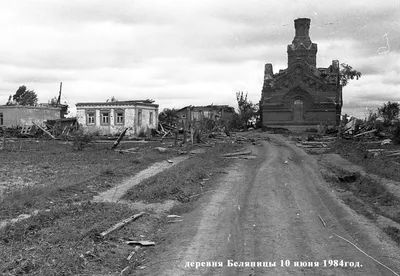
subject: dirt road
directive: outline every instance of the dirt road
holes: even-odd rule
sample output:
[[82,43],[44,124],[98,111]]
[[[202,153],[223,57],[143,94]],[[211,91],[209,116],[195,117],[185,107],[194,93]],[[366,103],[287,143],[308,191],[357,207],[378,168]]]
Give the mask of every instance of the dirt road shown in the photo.
[[[173,237],[171,243],[150,261],[145,264],[147,268],[138,272],[134,275],[317,275],[396,275],[362,253],[340,236],[355,244],[360,248],[398,273],[400,273],[399,250],[367,221],[357,215],[338,200],[318,172],[318,166],[313,156],[308,155],[286,141],[281,136],[269,135],[271,140],[250,148],[258,157],[253,160],[237,160],[226,175],[220,178],[218,190],[203,197],[194,211],[185,215],[183,223],[170,225],[169,233]],[[325,227],[320,218],[326,223]]]

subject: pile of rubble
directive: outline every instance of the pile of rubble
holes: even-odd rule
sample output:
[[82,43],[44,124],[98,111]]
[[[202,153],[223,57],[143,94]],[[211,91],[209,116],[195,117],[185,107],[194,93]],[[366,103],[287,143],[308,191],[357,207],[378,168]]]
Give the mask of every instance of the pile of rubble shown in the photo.
[[313,135],[309,135],[307,139],[303,139],[297,137],[296,146],[303,148],[308,152],[319,152],[317,153],[324,152],[330,150],[330,145],[336,140],[336,136],[331,136]]
[[372,142],[381,143],[381,145],[397,143],[400,143],[400,128],[393,125],[388,126],[384,127],[382,123],[378,129],[377,125],[366,121],[355,118],[351,118],[340,130],[340,136],[344,139],[357,139],[361,140],[365,142]]
[[44,121],[42,125],[34,122],[23,126],[5,127],[0,128],[0,135],[3,136],[18,138],[35,138],[46,137],[54,139],[61,136],[66,137],[78,130],[78,124],[76,118],[62,118],[64,119],[50,120]]

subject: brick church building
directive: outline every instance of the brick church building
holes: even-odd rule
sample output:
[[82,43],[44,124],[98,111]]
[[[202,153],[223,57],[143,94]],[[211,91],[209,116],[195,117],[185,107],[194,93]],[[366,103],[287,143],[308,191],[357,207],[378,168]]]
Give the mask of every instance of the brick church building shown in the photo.
[[272,64],[268,63],[265,66],[264,81],[260,103],[261,117],[263,128],[270,127],[315,127],[320,124],[327,125],[338,125],[340,121],[340,117],[342,105],[342,87],[339,80],[339,61],[333,60],[332,65],[327,68],[317,68],[316,64],[317,44],[313,43],[309,37],[310,19],[304,18],[294,19],[295,31],[295,36],[291,44],[287,46],[288,60],[288,68],[280,71],[274,75]]

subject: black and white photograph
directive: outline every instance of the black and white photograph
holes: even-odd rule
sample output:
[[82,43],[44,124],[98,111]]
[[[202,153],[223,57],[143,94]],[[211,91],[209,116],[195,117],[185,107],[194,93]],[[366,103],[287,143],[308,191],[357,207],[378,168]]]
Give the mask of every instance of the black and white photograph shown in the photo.
[[21,0],[0,2],[0,206],[0,275],[76,276],[115,276],[119,275],[158,276],[287,276],[400,276],[400,56],[400,2],[395,0],[318,1],[314,0],[198,0]]

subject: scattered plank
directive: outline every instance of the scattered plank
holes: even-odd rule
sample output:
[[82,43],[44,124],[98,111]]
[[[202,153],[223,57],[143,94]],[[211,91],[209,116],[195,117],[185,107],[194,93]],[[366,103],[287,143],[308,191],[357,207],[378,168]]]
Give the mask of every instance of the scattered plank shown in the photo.
[[125,129],[120,135],[111,148],[111,149],[115,149],[119,144],[125,135],[128,129],[129,128],[125,128]]
[[225,154],[221,155],[224,157],[229,157],[243,155],[248,155],[252,154],[252,151],[244,151],[240,152],[237,152]]
[[167,218],[181,218],[181,216],[177,215],[168,215]]
[[400,152],[396,152],[398,153],[393,153],[385,156],[383,157],[388,157],[399,156],[400,154]]
[[322,223],[325,228],[326,226],[326,224],[322,217],[318,214],[318,216]]
[[46,134],[52,138],[52,139],[56,139],[52,134],[40,126],[36,124],[32,121],[33,122],[31,123],[40,129]]
[[126,241],[125,243],[129,245],[134,244],[134,245],[149,246],[154,246],[155,244],[155,242],[149,241]]
[[375,129],[373,130],[372,130],[361,133],[358,134],[353,136],[354,138],[357,137],[370,133],[376,132],[378,130]]
[[125,273],[128,273],[128,271],[130,268],[130,266],[128,266],[124,268],[120,273],[120,275],[128,275]]
[[119,229],[127,224],[144,215],[145,214],[147,214],[144,212],[140,212],[142,213],[136,214],[116,224],[110,228],[105,231],[101,232],[100,235],[103,238],[107,235]]
[[128,261],[131,259],[136,252],[135,250],[131,252],[127,258]]

